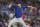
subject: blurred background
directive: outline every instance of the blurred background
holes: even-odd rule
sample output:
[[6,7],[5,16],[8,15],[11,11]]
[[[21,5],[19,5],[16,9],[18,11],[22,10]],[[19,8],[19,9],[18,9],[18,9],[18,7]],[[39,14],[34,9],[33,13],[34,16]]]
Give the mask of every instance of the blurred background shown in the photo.
[[[12,12],[14,14],[15,13],[15,9],[13,7],[12,9],[14,10],[11,10],[7,7],[9,7],[9,4],[14,3],[12,4],[16,4],[20,1],[24,4],[21,4],[27,6],[32,6],[33,8],[34,9],[26,8],[24,9],[23,13],[22,17],[23,15],[23,19],[25,23],[31,27],[40,27],[40,0],[4,0],[0,0],[0,27],[7,27],[8,25],[8,23],[11,18],[9,16]],[[12,26],[14,27],[22,27],[22,25],[18,23],[14,25]],[[14,17],[13,16],[13,18],[14,18]]]

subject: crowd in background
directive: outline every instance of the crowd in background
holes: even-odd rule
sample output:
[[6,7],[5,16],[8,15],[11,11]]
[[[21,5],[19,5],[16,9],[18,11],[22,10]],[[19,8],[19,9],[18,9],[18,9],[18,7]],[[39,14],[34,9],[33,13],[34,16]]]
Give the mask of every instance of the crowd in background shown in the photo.
[[[23,3],[22,5],[26,5],[26,6],[33,6],[33,9],[27,8],[24,9],[23,13],[25,17],[23,17],[23,19],[27,25],[28,24],[30,27],[40,27],[40,3],[39,2],[40,2],[40,0],[38,1],[38,0],[0,0],[0,27],[7,27],[8,26],[8,20],[11,19],[9,18],[9,14],[12,13],[12,11],[14,11],[13,13],[15,13],[15,9],[14,8],[11,8],[14,9],[14,10],[11,10],[8,8],[10,3],[11,3],[11,1],[13,2],[15,2],[13,3],[14,4],[14,3],[16,4],[20,1]],[[18,27],[22,26],[20,24],[17,24],[17,26],[16,27],[18,26]],[[19,25],[19,26],[18,25]]]

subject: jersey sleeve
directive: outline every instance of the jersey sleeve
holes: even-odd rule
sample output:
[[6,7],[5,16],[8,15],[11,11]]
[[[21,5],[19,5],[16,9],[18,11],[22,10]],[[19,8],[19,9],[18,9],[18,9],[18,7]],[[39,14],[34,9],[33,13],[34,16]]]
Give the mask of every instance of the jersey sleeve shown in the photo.
[[27,6],[22,6],[23,12],[26,7],[27,9]]
[[27,8],[27,6],[22,6],[23,9]]
[[17,8],[19,6],[15,5],[12,5],[12,7]]

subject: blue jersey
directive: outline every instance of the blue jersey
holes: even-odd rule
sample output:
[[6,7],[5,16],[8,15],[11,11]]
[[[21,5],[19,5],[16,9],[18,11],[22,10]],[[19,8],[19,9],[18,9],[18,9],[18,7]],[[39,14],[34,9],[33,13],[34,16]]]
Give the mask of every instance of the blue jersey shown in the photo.
[[22,17],[22,10],[28,7],[26,6],[22,6],[20,9],[20,7],[16,5],[13,5],[11,6],[15,8],[15,16],[18,17]]

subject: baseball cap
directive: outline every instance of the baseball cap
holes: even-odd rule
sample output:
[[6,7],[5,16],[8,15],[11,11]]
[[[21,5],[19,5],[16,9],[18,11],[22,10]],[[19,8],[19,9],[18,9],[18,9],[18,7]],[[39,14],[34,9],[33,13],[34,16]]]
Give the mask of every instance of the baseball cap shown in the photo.
[[22,4],[21,0],[20,2],[19,0],[18,4]]

